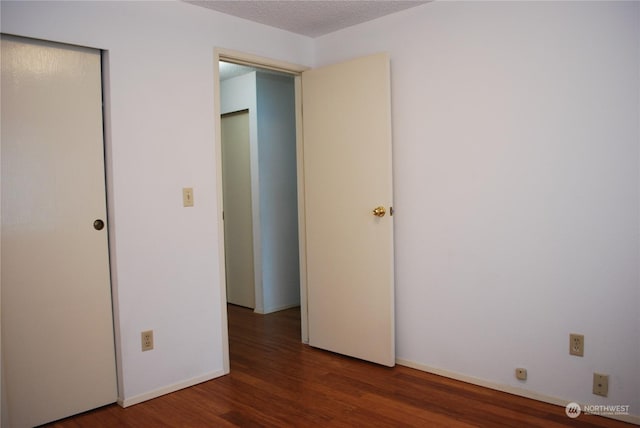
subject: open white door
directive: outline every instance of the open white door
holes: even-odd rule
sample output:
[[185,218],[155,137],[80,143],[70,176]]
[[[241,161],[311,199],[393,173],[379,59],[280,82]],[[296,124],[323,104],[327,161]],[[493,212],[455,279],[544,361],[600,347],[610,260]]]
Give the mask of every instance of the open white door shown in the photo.
[[[395,365],[393,241],[391,131],[390,96],[390,68],[388,54],[380,54],[303,72],[302,79],[306,245],[309,345],[388,366]],[[383,217],[372,212],[382,206],[386,212]]]

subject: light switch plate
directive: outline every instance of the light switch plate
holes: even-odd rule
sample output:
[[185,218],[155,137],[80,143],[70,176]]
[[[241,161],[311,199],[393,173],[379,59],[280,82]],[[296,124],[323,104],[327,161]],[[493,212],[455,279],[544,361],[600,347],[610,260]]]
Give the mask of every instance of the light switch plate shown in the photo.
[[190,188],[183,188],[183,206],[186,207],[193,207],[194,205],[194,199],[193,188],[188,187]]

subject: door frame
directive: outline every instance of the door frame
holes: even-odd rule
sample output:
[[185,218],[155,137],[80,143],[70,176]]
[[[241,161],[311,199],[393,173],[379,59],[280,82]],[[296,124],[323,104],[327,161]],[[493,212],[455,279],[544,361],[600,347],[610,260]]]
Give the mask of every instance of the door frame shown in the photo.
[[311,67],[304,66],[223,48],[214,48],[214,111],[215,139],[216,185],[218,209],[216,218],[218,233],[218,258],[220,287],[221,317],[223,349],[223,369],[226,374],[230,372],[226,285],[225,248],[224,243],[223,204],[222,169],[222,147],[221,126],[220,81],[219,62],[222,61],[286,73],[294,77],[296,137],[297,189],[298,209],[298,227],[300,278],[301,332],[302,343],[308,343],[307,302],[307,291],[305,205],[304,186],[302,122],[302,92],[301,73]]

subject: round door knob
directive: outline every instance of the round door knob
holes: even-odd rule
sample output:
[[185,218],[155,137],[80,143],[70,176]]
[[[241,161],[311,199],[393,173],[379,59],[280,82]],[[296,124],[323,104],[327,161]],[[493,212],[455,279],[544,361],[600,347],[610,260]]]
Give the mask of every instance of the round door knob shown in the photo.
[[384,216],[386,213],[386,211],[384,207],[382,206],[378,206],[380,207],[376,207],[373,211],[373,215],[379,217],[384,217]]
[[96,219],[93,223],[93,225],[94,229],[98,230],[102,230],[104,227],[104,221],[100,219]]

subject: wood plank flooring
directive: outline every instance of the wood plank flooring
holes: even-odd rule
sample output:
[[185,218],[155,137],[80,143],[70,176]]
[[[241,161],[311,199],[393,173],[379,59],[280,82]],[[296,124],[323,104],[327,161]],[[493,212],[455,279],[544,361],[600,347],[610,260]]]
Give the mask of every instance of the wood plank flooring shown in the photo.
[[51,424],[53,428],[147,427],[427,427],[632,427],[632,425],[592,415],[582,415],[577,419],[568,419],[563,408],[495,391],[400,366],[387,368],[312,348],[300,343],[300,313],[298,308],[267,315],[257,315],[248,309],[229,305],[229,322],[231,374],[124,409],[114,404]]

